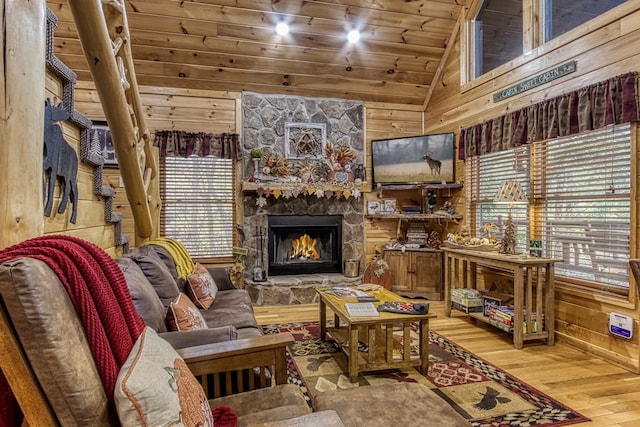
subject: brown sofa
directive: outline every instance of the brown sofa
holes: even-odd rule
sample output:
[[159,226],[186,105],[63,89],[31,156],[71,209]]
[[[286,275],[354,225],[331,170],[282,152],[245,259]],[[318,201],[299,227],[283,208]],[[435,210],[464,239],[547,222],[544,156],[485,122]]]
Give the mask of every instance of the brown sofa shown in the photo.
[[[106,395],[88,343],[88,335],[62,283],[54,271],[39,259],[17,258],[0,264],[0,334],[3,353],[0,364],[19,403],[29,425],[102,426],[119,424],[109,413]],[[248,398],[241,398],[235,403],[227,398],[210,399],[210,406],[214,408],[224,403],[232,404],[241,425],[291,419],[311,412],[298,386],[286,383],[285,347],[294,340],[289,334],[277,334],[182,349],[178,351],[192,371],[200,373],[207,371],[217,373],[251,371],[259,367],[261,371],[272,367],[277,385],[249,392]],[[328,418],[335,418],[335,413],[327,413]]]
[[227,268],[213,268],[207,269],[215,280],[218,290],[213,305],[207,310],[201,311],[209,329],[178,332],[168,331],[165,319],[168,306],[180,292],[185,292],[185,281],[179,278],[173,258],[163,247],[152,245],[136,248],[131,252],[116,260],[126,279],[135,307],[147,325],[153,328],[176,348],[181,348],[201,344],[256,337],[262,335],[255,318],[249,294],[246,290],[236,288],[231,282]]

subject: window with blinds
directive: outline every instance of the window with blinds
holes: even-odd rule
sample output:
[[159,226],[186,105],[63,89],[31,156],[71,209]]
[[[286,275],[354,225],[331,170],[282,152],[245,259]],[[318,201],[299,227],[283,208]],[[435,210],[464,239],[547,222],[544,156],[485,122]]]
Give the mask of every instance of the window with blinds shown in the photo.
[[472,158],[467,163],[467,177],[465,185],[469,192],[467,199],[471,201],[470,206],[472,210],[470,217],[475,217],[475,234],[484,237],[479,230],[486,224],[491,223],[496,224],[498,231],[493,237],[501,240],[505,227],[510,209],[516,233],[516,252],[523,252],[528,251],[529,234],[528,229],[528,204],[511,204],[495,203],[494,199],[503,181],[510,180],[519,182],[528,196],[529,192],[529,147],[523,147],[515,150],[508,150]]
[[227,257],[232,255],[233,241],[233,214],[234,210],[233,173],[233,160],[211,157],[166,157],[161,160],[161,196],[162,200],[161,225],[162,235],[176,239],[183,243],[193,258]]
[[630,256],[631,180],[631,145],[630,124],[624,124],[582,134],[539,142],[526,146],[468,159],[466,182],[469,216],[475,220],[473,229],[478,230],[486,222],[495,222],[502,233],[509,207],[491,202],[503,180],[516,180],[522,185],[530,201],[529,205],[513,205],[512,215],[516,226],[518,252],[528,252],[529,239],[542,240],[543,256],[563,260],[555,264],[555,273],[574,283],[618,294],[626,294],[628,287],[628,261]]
[[539,142],[533,145],[535,167],[532,176],[533,199],[540,203],[542,213],[532,225],[541,231],[545,256],[563,259],[556,266],[556,274],[580,280],[602,283],[610,286],[628,288],[628,262],[630,254],[631,176],[631,160],[630,125],[612,126],[585,134]]

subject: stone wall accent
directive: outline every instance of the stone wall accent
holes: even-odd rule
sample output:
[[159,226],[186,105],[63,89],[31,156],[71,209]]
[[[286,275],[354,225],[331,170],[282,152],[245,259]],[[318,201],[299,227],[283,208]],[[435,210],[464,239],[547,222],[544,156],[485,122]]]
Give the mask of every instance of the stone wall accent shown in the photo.
[[[243,198],[243,227],[245,238],[244,246],[250,250],[245,260],[244,284],[251,294],[254,303],[262,305],[308,303],[315,301],[315,287],[344,284],[346,278],[340,274],[334,276],[323,274],[268,277],[267,282],[253,282],[253,266],[262,265],[266,270],[268,262],[267,241],[263,241],[261,253],[256,229],[268,230],[268,215],[342,215],[342,259],[359,259],[361,268],[364,264],[364,202],[362,197],[324,197],[297,191],[294,197],[267,197],[265,201],[260,194],[248,192]],[[242,98],[243,134],[243,180],[253,180],[256,174],[250,150],[257,148],[263,152],[285,157],[285,123],[325,124],[327,141],[335,146],[346,145],[353,151],[354,157],[349,167],[364,163],[364,104],[360,101],[260,94],[244,92]],[[261,182],[285,182],[299,185],[301,191],[309,183],[321,183],[328,184],[331,168],[325,158],[287,158],[287,167],[291,172],[291,176],[261,176]],[[352,188],[345,185],[344,190]]]
[[[276,95],[267,95],[248,92],[243,92],[242,99],[243,133],[243,179],[250,179],[255,175],[254,164],[251,158],[251,150],[258,148],[265,154],[276,155],[286,159],[285,140],[285,124],[304,123],[325,125],[326,129],[326,141],[334,146],[345,145],[354,151],[354,158],[347,167],[351,168],[364,162],[364,104],[360,101]],[[304,179],[306,184],[310,179],[316,182],[324,180],[331,171],[331,164],[322,156],[318,158],[311,157],[304,159],[287,158],[286,163],[291,175],[278,176],[274,172],[269,178],[277,180]],[[314,171],[311,177],[309,170]]]

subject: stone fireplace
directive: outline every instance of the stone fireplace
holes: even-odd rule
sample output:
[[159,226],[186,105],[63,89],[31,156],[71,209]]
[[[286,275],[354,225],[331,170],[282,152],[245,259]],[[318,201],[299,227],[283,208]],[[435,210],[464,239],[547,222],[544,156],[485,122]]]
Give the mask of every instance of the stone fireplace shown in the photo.
[[267,244],[268,252],[268,271],[271,276],[281,275],[326,273],[340,273],[342,262],[342,215],[268,215],[268,222]]
[[[322,199],[312,196],[292,198],[287,200],[276,200],[271,197],[265,206],[256,206],[256,194],[249,194],[244,197],[244,216],[245,246],[250,250],[245,259],[245,287],[250,293],[254,302],[259,305],[310,303],[316,300],[315,288],[321,286],[330,286],[338,284],[359,283],[362,278],[346,278],[342,273],[342,264],[344,259],[359,259],[363,265],[364,245],[364,217],[363,200],[352,198],[348,200]],[[306,260],[298,262],[284,262],[282,254],[289,251],[293,238],[298,238],[301,234],[307,234],[312,238],[321,239],[316,243],[324,256],[323,260]],[[275,239],[280,240],[281,248],[277,251],[279,260],[274,259],[277,271],[272,271],[269,252],[269,244],[276,244]],[[263,282],[253,281],[253,267],[262,264],[268,278]],[[256,230],[268,230],[270,218],[272,223],[285,222],[287,224],[276,224],[277,236],[269,235],[268,231],[261,237]],[[318,266],[322,271],[312,271]]]
[[[250,292],[253,302],[260,305],[308,303],[317,301],[315,287],[361,282],[361,278],[347,278],[342,273],[343,260],[350,259],[360,260],[360,266],[364,264],[364,203],[359,187],[364,179],[364,104],[360,101],[259,94],[244,92],[242,98],[243,132],[243,229],[248,253],[245,258],[244,286]],[[298,245],[304,246],[302,253],[291,252]],[[264,271],[266,276],[255,275],[256,271]]]

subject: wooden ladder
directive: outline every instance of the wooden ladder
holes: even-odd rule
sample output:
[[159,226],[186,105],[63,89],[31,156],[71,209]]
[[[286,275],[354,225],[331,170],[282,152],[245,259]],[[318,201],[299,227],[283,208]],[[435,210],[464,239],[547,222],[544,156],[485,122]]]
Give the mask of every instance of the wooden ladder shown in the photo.
[[150,135],[145,123],[130,47],[130,37],[124,1],[120,0],[69,0],[69,5],[72,12],[78,33],[109,127],[127,197],[131,207],[136,229],[136,242],[140,243],[157,236],[158,231],[153,227],[159,223],[160,200],[158,182],[158,168],[151,144]]

